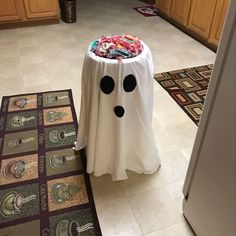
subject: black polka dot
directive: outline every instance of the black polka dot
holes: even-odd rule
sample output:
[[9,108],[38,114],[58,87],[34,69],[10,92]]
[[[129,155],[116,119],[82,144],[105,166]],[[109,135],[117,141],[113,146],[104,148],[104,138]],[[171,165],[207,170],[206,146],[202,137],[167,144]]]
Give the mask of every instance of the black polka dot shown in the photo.
[[126,76],[123,82],[123,86],[125,91],[127,92],[131,92],[135,89],[137,82],[136,84],[136,79],[134,75],[130,74]]
[[100,85],[100,87],[103,93],[108,94],[109,94],[114,90],[115,84],[115,83],[112,77],[108,76],[104,76],[101,80]]
[[121,106],[117,106],[114,108],[114,112],[117,117],[123,117],[123,116],[125,112],[124,108]]

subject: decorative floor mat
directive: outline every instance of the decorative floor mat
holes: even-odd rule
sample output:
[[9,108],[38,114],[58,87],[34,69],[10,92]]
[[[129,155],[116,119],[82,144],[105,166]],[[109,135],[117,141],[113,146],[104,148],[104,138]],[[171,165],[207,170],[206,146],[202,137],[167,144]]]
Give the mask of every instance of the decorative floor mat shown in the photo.
[[146,17],[157,16],[158,14],[158,12],[156,8],[154,7],[156,6],[149,5],[147,6],[134,7],[133,9],[141,14]]
[[0,206],[0,235],[17,236],[40,236],[101,235],[101,231],[98,221],[92,194],[89,176],[86,172],[85,152],[81,151],[80,153],[72,150],[76,139],[77,127],[77,120],[73,102],[71,89],[70,90],[57,91],[9,96],[3,97],[2,102],[0,116]]
[[212,73],[213,65],[207,65],[190,68],[182,69],[163,73],[155,74],[155,78],[159,83],[170,95],[185,112],[193,121],[197,125],[198,125],[201,117],[203,106],[205,99],[210,78]]

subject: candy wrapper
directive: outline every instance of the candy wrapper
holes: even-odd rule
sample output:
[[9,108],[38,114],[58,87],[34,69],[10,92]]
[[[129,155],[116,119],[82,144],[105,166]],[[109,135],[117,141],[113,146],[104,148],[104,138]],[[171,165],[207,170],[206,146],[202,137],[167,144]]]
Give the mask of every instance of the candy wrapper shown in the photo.
[[98,56],[111,59],[122,59],[135,57],[141,53],[143,49],[141,42],[138,37],[134,36],[126,35],[118,35],[114,36],[102,36],[102,38],[98,40],[93,41],[91,47],[91,51],[93,52]]

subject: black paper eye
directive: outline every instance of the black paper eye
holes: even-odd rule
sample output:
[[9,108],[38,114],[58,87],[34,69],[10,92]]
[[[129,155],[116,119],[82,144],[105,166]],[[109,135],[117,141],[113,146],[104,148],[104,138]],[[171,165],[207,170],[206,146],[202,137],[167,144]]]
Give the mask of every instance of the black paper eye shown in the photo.
[[108,76],[104,76],[101,80],[100,85],[101,90],[106,94],[110,94],[114,89],[115,85],[115,83],[112,77]]
[[125,91],[127,92],[131,92],[135,89],[137,82],[136,84],[136,79],[134,75],[130,74],[126,76],[123,82],[123,86]]

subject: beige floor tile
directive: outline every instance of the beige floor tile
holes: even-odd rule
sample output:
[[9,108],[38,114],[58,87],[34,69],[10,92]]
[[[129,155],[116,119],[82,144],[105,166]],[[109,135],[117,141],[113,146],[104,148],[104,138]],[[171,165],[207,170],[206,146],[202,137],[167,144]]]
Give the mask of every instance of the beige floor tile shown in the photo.
[[91,175],[91,182],[94,196],[96,204],[97,203],[107,202],[109,201],[120,198],[125,196],[123,189],[122,182],[120,181],[116,182],[112,181],[110,176],[108,175],[104,175],[100,177],[95,177]]
[[6,30],[0,30],[0,44],[5,43],[11,43],[11,42],[15,43],[17,40],[17,29],[8,29]]
[[20,56],[20,52],[19,43],[16,39],[15,41],[3,42],[0,43],[0,58],[3,59],[14,58]]
[[105,236],[138,236],[142,235],[141,231],[137,222],[130,207],[127,199],[123,198],[119,198],[119,199],[101,204],[97,204],[96,206],[100,223],[102,230],[102,235]]
[[[56,64],[55,62],[63,60],[65,60],[65,58],[63,58],[63,54],[61,50],[60,51],[60,47],[56,44],[55,45],[51,47],[50,45],[48,48],[47,48],[41,45],[41,51],[43,58],[44,59],[46,63],[50,63],[54,64],[49,66],[53,67],[56,67],[57,62]],[[55,70],[54,72],[56,72]],[[42,48],[43,47],[45,48]]]
[[82,66],[85,55],[85,53],[82,53],[82,55],[72,57],[66,60],[67,63],[70,68],[79,67],[79,74],[76,75],[79,77],[81,77]]
[[146,191],[151,189],[162,185],[162,182],[160,176],[160,172],[158,171],[151,175],[138,174],[134,172],[129,171],[127,172],[128,178],[128,179],[122,182],[123,184],[123,188],[126,196],[132,196]]
[[175,204],[180,212],[182,213],[183,212],[182,209],[182,204],[184,197],[183,193],[182,193],[184,182],[182,179],[181,181],[172,183],[170,184],[166,184],[165,187],[168,192],[170,196],[175,202]]
[[[23,76],[23,84],[25,88],[24,89],[30,92],[30,88],[35,87],[37,87],[41,92],[41,86],[44,86],[45,88],[45,84],[48,84],[51,88],[50,83],[50,81],[46,73],[44,72],[39,72],[41,73],[33,76]],[[49,89],[48,87],[47,90]]]
[[[1,79],[5,80],[10,77],[17,77],[21,76],[21,72],[20,63],[19,57],[12,57],[8,58],[0,58],[0,79],[3,78]],[[8,87],[4,88],[7,89]]]
[[194,138],[193,140],[189,140],[189,146],[186,145],[185,147],[181,147],[180,150],[181,152],[188,162],[190,161],[191,156],[193,148],[194,142]]
[[25,87],[24,93],[31,93],[44,92],[51,91],[55,90],[51,84],[52,83],[45,83],[43,84],[42,84],[34,86],[29,86],[28,88],[28,85],[26,89]]
[[32,33],[36,33],[38,29],[38,27],[23,27],[15,29],[17,30],[17,32],[18,36],[23,34]]
[[169,227],[152,233],[145,235],[146,236],[194,236],[190,228],[187,224],[188,223],[183,222]]
[[160,175],[165,185],[181,181],[182,180],[185,178],[188,166],[188,163],[184,156],[180,153],[182,152],[176,150],[171,152],[162,153],[161,159],[162,163],[162,166],[160,170]]
[[61,33],[57,33],[55,38],[54,40],[59,43],[61,44],[65,44],[69,45],[71,44],[75,45],[77,41],[76,35],[74,34],[72,33],[74,32],[64,32],[58,31]]
[[[28,87],[41,86],[39,85],[49,84],[49,78],[47,72],[45,71],[45,67],[44,63],[38,63],[36,64],[29,64],[22,67],[23,85],[25,89],[28,89]],[[39,88],[40,90],[40,87]]]
[[215,53],[209,49],[207,48],[199,42],[195,40],[190,41],[185,43],[186,47],[186,49],[188,49],[192,52],[193,52],[198,55],[201,55],[201,57],[208,57],[210,55],[215,55]]
[[174,143],[173,144],[171,138],[163,132],[160,131],[160,123],[159,125],[156,121],[153,127],[154,127],[155,135],[156,145],[158,149],[161,161],[162,161],[163,155],[164,155],[169,152],[174,152],[176,149],[177,144],[176,146]]
[[50,83],[54,85],[55,89],[64,89],[62,88],[68,89],[73,88],[74,83],[73,78],[73,76],[70,70],[68,68],[67,70],[63,69],[64,70],[59,70],[47,73],[49,74]]
[[141,228],[143,235],[177,223],[181,222],[182,218],[181,213],[177,209],[173,201],[164,187],[158,187],[146,192],[138,194],[134,196],[128,198],[130,204],[136,218]]
[[34,64],[29,64],[22,66],[21,67],[22,75],[26,76],[30,75],[34,76],[32,75],[40,74],[40,72],[44,73],[45,71],[45,64],[43,63],[36,63]]
[[5,77],[0,74],[1,78],[0,91],[4,92],[3,93],[4,96],[5,94],[9,90],[13,92],[12,94],[14,95],[15,94],[14,90],[18,91],[18,88],[22,87],[22,82],[23,80],[21,76],[15,76],[9,77],[11,76]]
[[[185,123],[189,119],[185,113],[184,113],[180,107],[176,106],[175,102],[171,100],[169,100],[171,98],[168,94],[162,95],[163,96],[162,99],[157,99],[154,103],[154,107],[155,105],[156,109],[153,113],[153,117],[160,122],[163,128],[166,127],[173,125],[176,125]],[[165,102],[166,104],[168,100],[168,108],[167,106],[165,106]],[[162,100],[163,98],[163,103],[162,105]],[[166,101],[165,99],[166,97]]]
[[35,32],[26,32],[28,33],[24,33],[18,34],[18,40],[20,49],[21,48],[28,48],[26,49],[31,50],[31,47],[37,46],[37,50],[38,48],[39,43],[36,37]]
[[15,88],[11,89],[13,88],[7,88],[9,89],[5,90],[1,88],[0,89],[0,103],[1,101],[3,96],[9,96],[19,94],[25,93],[25,89],[24,91],[23,87],[17,87],[19,88]]
[[37,27],[35,34],[36,37],[40,43],[40,44],[47,43],[49,41],[53,41],[51,40],[55,41],[55,31],[52,30],[52,26],[41,26]]
[[70,68],[66,60],[61,59],[57,59],[57,63],[54,63],[54,59],[52,58],[44,58],[45,68],[48,73],[52,72],[53,73],[66,70],[70,70],[68,69]]
[[185,129],[183,129],[183,125],[180,123],[175,124],[171,125],[167,125],[167,124],[163,122],[159,128],[159,131],[165,134],[162,135],[163,138],[164,139],[159,141],[161,142],[165,140],[167,144],[168,142],[170,147],[178,149],[177,147],[179,147],[180,151],[186,151],[186,147],[192,146],[193,144],[193,138],[191,137],[195,137],[196,133],[196,126],[192,121],[192,125],[190,122],[189,126],[187,123]]
[[62,52],[62,57],[67,60],[68,60],[75,57],[79,57],[83,55],[85,55],[85,50],[84,53],[81,53],[81,49],[79,47],[73,46],[75,47],[71,46],[73,47],[69,46],[71,47],[66,47],[60,51]]
[[21,66],[24,67],[25,65],[29,65],[34,64],[43,63],[44,61],[42,54],[39,47],[36,45],[34,46],[28,47],[24,47],[20,48],[20,58]]

